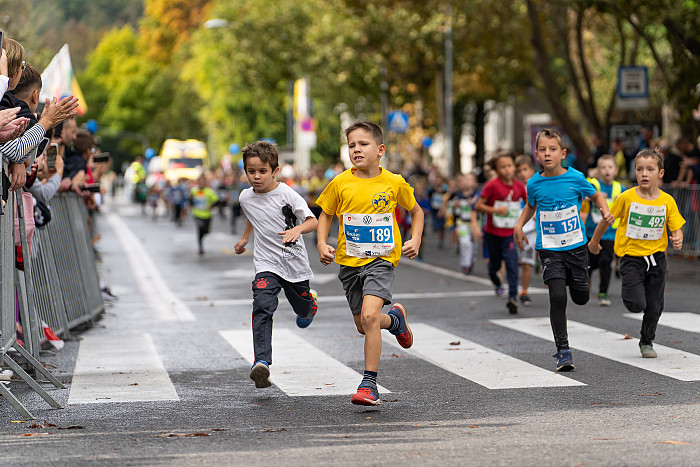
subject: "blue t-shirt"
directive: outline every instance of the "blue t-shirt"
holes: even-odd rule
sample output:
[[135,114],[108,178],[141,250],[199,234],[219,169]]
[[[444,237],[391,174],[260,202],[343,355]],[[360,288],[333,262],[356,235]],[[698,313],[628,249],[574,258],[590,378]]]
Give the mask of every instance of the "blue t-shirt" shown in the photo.
[[[541,172],[531,177],[527,184],[528,203],[536,209],[536,249],[560,251],[570,250],[586,244],[586,238],[580,215],[580,211],[583,199],[596,193],[595,189],[580,171],[569,167],[564,174],[552,177],[544,177]],[[542,239],[545,234],[547,239]]]
[[[585,223],[587,238],[591,239],[597,226],[597,222],[594,221],[593,216],[590,212]],[[602,181],[598,180],[601,192],[606,195],[606,199],[610,200],[613,196],[613,185],[605,185]],[[609,225],[605,232],[601,238],[601,240],[615,241],[616,229]],[[594,211],[599,212],[592,201],[590,204],[591,212]],[[625,191],[625,186],[621,184],[621,192]]]

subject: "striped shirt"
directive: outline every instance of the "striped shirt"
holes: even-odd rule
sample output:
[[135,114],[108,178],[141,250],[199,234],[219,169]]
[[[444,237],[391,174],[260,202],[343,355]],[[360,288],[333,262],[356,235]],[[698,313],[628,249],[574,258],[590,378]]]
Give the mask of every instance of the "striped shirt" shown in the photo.
[[36,124],[27,130],[19,137],[0,145],[0,153],[11,162],[18,163],[23,163],[29,156],[31,150],[38,146],[45,135],[46,131],[41,124]]

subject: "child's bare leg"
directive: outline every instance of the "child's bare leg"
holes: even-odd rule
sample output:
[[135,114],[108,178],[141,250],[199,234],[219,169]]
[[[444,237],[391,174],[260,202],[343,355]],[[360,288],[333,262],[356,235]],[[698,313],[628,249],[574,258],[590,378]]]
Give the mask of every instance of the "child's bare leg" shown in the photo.
[[354,316],[355,321],[359,332],[365,335],[364,351],[365,359],[365,370],[377,372],[378,370],[382,346],[381,329],[387,329],[391,324],[391,319],[388,315],[380,313],[384,304],[384,299],[373,295],[364,295],[361,314]]
[[531,282],[532,274],[532,265],[528,264],[522,264],[522,292],[527,293],[529,286]]

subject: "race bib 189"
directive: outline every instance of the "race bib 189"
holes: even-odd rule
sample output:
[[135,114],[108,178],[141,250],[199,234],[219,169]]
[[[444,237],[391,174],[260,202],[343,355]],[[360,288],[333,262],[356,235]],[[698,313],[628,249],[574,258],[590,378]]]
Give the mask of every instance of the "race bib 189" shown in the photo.
[[542,238],[542,248],[561,248],[577,244],[584,241],[583,232],[580,223],[577,206],[570,206],[572,207],[554,211],[541,211],[539,216]]
[[380,256],[387,256],[391,254],[395,247],[394,238],[393,217],[393,213],[369,214],[353,214],[343,213],[343,222],[346,244],[346,254],[353,257],[366,258]]
[[644,240],[659,240],[663,237],[666,221],[666,206],[653,206],[632,202],[630,206],[626,235],[628,238]]

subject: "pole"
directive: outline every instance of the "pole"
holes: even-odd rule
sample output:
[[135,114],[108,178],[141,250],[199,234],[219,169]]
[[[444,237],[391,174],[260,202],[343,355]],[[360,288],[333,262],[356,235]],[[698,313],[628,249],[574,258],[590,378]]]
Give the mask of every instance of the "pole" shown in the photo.
[[446,10],[447,21],[445,31],[445,68],[444,85],[445,89],[444,94],[445,120],[445,150],[447,165],[447,176],[452,177],[454,173],[453,134],[454,130],[453,125],[454,120],[452,98],[453,51],[451,19],[452,8],[448,3]]

